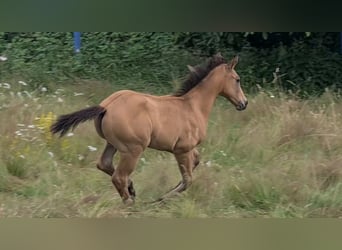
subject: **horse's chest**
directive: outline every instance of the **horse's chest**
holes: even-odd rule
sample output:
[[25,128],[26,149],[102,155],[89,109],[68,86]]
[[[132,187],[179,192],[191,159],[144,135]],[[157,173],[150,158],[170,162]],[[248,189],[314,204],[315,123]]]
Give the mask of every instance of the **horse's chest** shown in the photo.
[[173,130],[163,130],[158,133],[153,133],[150,142],[149,147],[161,150],[164,150],[172,152],[179,151],[189,151],[197,145],[202,141],[204,137],[203,133],[200,128],[196,127],[191,129],[187,128],[180,128]]
[[197,127],[193,129],[188,131],[184,131],[186,132],[181,136],[183,140],[188,142],[189,144],[193,144],[197,145],[200,140],[201,142],[201,134],[202,134],[199,128],[197,128]]
[[181,133],[174,147],[174,151],[189,151],[191,150],[199,144],[200,144],[202,140],[203,140],[205,135],[203,133],[200,128],[194,128],[194,129],[186,131],[183,131],[183,133]]

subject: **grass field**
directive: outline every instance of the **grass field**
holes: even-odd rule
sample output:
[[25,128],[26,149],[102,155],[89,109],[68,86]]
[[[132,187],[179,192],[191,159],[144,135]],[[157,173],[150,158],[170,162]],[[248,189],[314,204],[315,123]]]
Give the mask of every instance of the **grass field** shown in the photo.
[[97,136],[92,122],[82,124],[72,133],[61,139],[50,135],[49,127],[57,115],[72,112],[89,105],[96,104],[116,89],[112,85],[93,82],[85,82],[69,85],[48,85],[32,90],[29,83],[14,81],[8,84],[0,83],[0,111],[1,115],[0,134],[1,155],[0,164],[0,217],[134,217],[185,218],[221,217],[230,218],[253,217],[274,217],[278,218],[305,217],[342,217],[342,102],[340,96],[326,92],[322,97],[303,100],[291,96],[263,91],[249,97],[249,106],[245,112],[237,112],[232,105],[222,98],[218,99],[210,117],[207,139],[199,148],[201,155],[201,165],[195,170],[193,185],[181,195],[161,204],[145,204],[159,196],[178,183],[180,176],[177,165],[171,154],[151,150],[147,150],[141,159],[133,176],[137,193],[136,204],[132,207],[123,206],[121,200],[108,177],[94,166],[105,142]]

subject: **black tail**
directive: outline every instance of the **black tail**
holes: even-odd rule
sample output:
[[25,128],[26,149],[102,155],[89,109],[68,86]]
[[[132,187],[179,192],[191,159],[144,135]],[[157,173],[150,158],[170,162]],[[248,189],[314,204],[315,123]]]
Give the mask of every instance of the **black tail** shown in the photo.
[[60,137],[64,136],[68,131],[69,129],[73,129],[72,130],[76,127],[81,123],[89,120],[94,119],[101,115],[102,115],[106,112],[105,108],[104,108],[100,106],[94,106],[87,108],[77,111],[73,113],[60,116],[55,123],[51,126],[50,130],[53,134],[60,133]]

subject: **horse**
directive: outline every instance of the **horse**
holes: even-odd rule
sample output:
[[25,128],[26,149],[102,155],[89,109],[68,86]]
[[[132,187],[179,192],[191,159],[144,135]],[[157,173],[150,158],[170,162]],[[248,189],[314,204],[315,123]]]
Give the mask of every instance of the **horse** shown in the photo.
[[[92,106],[72,113],[59,116],[50,129],[53,134],[65,135],[71,129],[88,120],[94,120],[96,133],[106,141],[106,145],[96,165],[98,169],[109,175],[124,204],[129,205],[134,204],[136,193],[130,176],[134,170],[141,155],[147,147],[158,150],[170,152],[175,156],[182,178],[178,184],[158,200],[160,201],[172,195],[183,192],[192,184],[192,172],[198,165],[200,161],[199,151],[195,148],[205,139],[209,116],[215,101],[219,95],[228,99],[240,112],[247,107],[248,102],[241,87],[240,78],[234,68],[238,62],[238,55],[229,62],[219,53],[207,59],[206,63],[189,68],[190,72],[183,82],[180,88],[170,95],[158,96],[127,90],[122,90],[115,92],[105,99],[98,105]],[[120,156],[116,170],[113,165],[113,158],[118,151]]]

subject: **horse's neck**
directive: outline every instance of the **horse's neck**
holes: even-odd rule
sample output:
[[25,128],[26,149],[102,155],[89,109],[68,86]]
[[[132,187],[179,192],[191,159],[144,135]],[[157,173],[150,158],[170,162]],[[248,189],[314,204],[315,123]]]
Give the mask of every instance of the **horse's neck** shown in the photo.
[[198,85],[192,90],[188,93],[188,99],[194,109],[198,110],[205,121],[207,121],[216,99],[220,92],[221,84],[219,83],[223,80],[222,79],[214,74],[212,74],[203,80],[203,82]]

